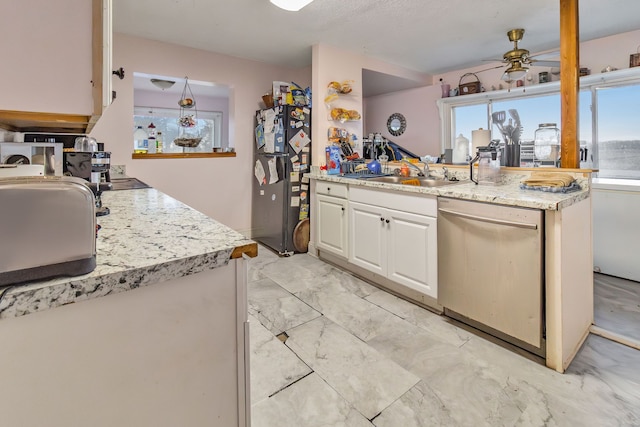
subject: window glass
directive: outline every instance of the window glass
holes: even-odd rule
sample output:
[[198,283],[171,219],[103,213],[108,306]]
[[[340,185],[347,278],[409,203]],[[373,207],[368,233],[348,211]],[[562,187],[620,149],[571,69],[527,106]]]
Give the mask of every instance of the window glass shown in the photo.
[[598,177],[613,178],[640,179],[640,122],[637,117],[640,110],[640,85],[597,88],[597,149],[596,158],[597,162],[596,166],[599,170]]
[[220,147],[222,112],[198,111],[196,125],[194,129],[199,134],[202,139],[198,146],[193,148],[177,146],[173,141],[179,136],[180,128],[178,121],[180,114],[180,108],[175,109],[150,107],[135,107],[134,112],[134,130],[140,125],[146,132],[150,123],[153,123],[156,128],[156,132],[162,132],[163,140],[163,153],[170,153],[195,152],[212,152],[214,147]]
[[534,141],[534,135],[540,124],[547,123],[555,123],[559,129],[561,120],[560,113],[560,98],[559,94],[504,100],[492,102],[492,116],[493,120],[492,131],[492,139],[499,139],[503,144],[507,135],[512,135],[518,131],[512,131],[512,129],[517,127],[517,122],[519,122],[522,128],[521,135],[516,135],[520,144]]
[[452,138],[453,140],[461,134],[471,142],[472,136],[472,131],[482,128],[484,129],[488,129],[488,103],[453,107],[452,112]]
[[580,168],[593,168],[593,129],[592,106],[592,92],[589,90],[584,90],[579,93],[578,119],[579,123],[578,133],[580,149]]

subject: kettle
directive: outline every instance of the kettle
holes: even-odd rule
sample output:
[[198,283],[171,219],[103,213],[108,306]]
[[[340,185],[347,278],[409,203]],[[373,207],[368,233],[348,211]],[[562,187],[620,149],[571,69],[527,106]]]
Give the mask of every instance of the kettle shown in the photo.
[[[470,162],[470,179],[476,184],[482,183],[485,184],[497,184],[500,176],[500,153],[497,146],[489,144],[491,145],[479,147],[476,155]],[[477,177],[474,179],[473,169],[474,163],[478,161]]]

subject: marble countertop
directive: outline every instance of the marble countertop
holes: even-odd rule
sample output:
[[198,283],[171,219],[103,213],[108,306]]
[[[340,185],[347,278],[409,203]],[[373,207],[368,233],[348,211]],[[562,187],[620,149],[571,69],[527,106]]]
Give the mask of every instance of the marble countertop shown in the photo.
[[513,206],[546,210],[559,210],[576,203],[589,197],[590,192],[589,180],[585,178],[577,178],[577,182],[581,186],[581,190],[568,193],[552,193],[533,190],[520,189],[520,181],[527,175],[512,174],[503,176],[502,184],[492,185],[482,184],[478,185],[468,180],[446,186],[434,188],[376,182],[365,179],[344,178],[338,175],[331,175],[315,172],[304,175],[312,179],[341,183],[356,186],[360,186],[411,193],[429,194],[431,195]]
[[[153,188],[132,190],[104,192],[102,196],[103,205],[111,209],[109,215],[98,218],[99,230],[96,244],[97,252],[97,266],[93,272],[79,276],[40,281],[12,287],[5,292],[0,303],[0,319],[20,316],[72,303],[117,293],[227,265],[232,258],[237,258],[243,255],[257,256],[257,244],[235,231],[200,212]],[[6,288],[0,288],[1,295]]]

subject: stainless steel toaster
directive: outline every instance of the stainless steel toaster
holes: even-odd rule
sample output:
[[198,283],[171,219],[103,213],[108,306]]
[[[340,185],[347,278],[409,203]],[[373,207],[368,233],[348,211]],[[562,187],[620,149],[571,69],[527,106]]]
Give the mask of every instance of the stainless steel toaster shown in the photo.
[[95,198],[86,181],[74,177],[58,176],[26,177],[0,178],[0,286],[20,284],[30,281],[46,279],[59,276],[74,276],[88,273],[94,270],[96,265],[96,233]]

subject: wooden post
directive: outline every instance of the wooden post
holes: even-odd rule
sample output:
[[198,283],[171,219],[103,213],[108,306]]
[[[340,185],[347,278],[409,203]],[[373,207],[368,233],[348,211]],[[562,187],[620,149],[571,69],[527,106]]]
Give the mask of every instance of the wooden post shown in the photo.
[[560,0],[560,35],[561,81],[560,85],[561,107],[561,168],[579,168],[578,112],[579,78],[579,0]]

